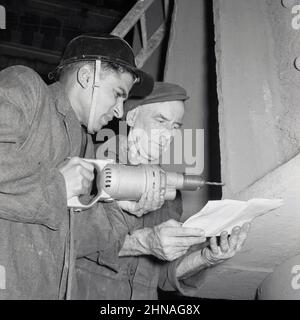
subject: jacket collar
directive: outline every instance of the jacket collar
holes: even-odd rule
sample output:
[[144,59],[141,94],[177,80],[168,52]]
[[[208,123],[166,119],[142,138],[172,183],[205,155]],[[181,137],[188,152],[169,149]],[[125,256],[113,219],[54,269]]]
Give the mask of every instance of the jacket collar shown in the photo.
[[70,156],[77,156],[80,154],[80,150],[82,138],[81,125],[76,115],[64,90],[62,85],[58,82],[57,82],[49,86],[54,100],[55,106],[58,112],[62,115],[66,128],[70,144]]
[[68,112],[72,110],[74,112],[72,108],[69,100],[64,90],[62,85],[58,82],[55,82],[49,86],[54,98],[56,107],[58,112],[63,115],[66,116]]

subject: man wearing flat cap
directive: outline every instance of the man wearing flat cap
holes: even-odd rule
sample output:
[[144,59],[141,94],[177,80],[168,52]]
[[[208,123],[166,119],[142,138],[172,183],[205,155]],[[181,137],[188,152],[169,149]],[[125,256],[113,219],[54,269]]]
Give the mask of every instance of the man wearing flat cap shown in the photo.
[[[68,44],[61,61],[53,74],[59,80],[48,87],[36,72],[24,66],[12,66],[0,72],[0,251],[0,299],[63,299],[71,295],[68,285],[72,284],[72,262],[73,256],[97,251],[102,258],[109,254],[108,260],[113,260],[120,247],[120,242],[101,204],[97,205],[87,214],[79,214],[72,218],[67,207],[67,199],[88,193],[93,177],[93,166],[80,157],[94,158],[91,134],[96,133],[114,117],[121,118],[123,114],[123,103],[129,95],[144,96],[150,93],[153,87],[153,81],[150,76],[136,68],[133,52],[128,43],[119,37],[108,35],[83,35],[75,38]],[[73,228],[82,232],[73,232]]]
[[[245,226],[241,229],[233,231],[231,237],[223,233],[220,246],[216,245],[216,238],[212,237],[208,246],[202,245],[206,239],[203,230],[196,228],[183,228],[180,220],[182,213],[181,197],[179,192],[175,200],[164,202],[164,194],[156,190],[148,190],[138,202],[130,201],[118,201],[118,205],[123,209],[126,223],[117,227],[120,233],[126,236],[117,261],[112,268],[104,263],[96,263],[90,256],[77,259],[76,264],[76,275],[78,283],[77,299],[122,300],[137,299],[148,300],[157,299],[157,288],[167,291],[177,291],[184,295],[195,296],[202,280],[200,271],[226,260],[240,250],[247,236],[249,226]],[[185,111],[184,103],[188,98],[186,91],[181,87],[172,83],[156,82],[152,93],[144,98],[130,99],[125,102],[126,121],[130,128],[128,137],[119,136],[120,141],[117,155],[108,149],[109,141],[99,147],[96,154],[96,158],[117,158],[118,161],[135,165],[153,163],[161,157],[163,151],[168,148],[176,131],[180,129]],[[153,134],[153,130],[158,134]]]

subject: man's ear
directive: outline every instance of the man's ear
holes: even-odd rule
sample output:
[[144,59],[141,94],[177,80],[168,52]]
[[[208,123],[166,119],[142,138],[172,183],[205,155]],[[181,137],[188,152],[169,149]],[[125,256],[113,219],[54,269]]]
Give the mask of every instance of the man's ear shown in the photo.
[[81,87],[85,89],[86,88],[88,87],[91,82],[92,78],[92,71],[89,65],[82,65],[84,66],[80,67],[77,73],[77,80]]
[[126,121],[128,126],[133,127],[135,123],[137,116],[139,112],[140,107],[138,105],[137,107],[129,111],[126,116]]

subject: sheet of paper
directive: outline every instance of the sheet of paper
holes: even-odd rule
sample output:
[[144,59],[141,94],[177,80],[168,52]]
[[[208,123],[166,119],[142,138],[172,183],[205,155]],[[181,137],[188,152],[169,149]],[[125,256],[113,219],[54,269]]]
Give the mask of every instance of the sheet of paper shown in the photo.
[[283,199],[267,199],[255,198],[247,201],[231,200],[225,200],[209,201],[203,209],[189,218],[183,223],[183,227],[197,227],[203,229],[207,237],[218,236],[223,231],[230,233],[234,226],[242,226],[243,223],[252,221],[253,219],[270,211],[278,208],[283,205]]

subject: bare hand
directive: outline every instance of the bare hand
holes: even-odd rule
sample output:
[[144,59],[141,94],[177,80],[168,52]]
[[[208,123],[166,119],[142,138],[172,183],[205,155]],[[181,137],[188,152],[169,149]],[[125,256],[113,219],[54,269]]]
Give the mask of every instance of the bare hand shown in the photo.
[[182,227],[182,224],[175,220],[171,219],[154,227],[147,240],[147,243],[151,254],[162,260],[172,261],[180,257],[186,253],[189,248],[193,245],[198,244],[205,242],[204,230],[197,228],[190,228]]
[[222,232],[220,236],[220,246],[217,245],[216,237],[212,237],[210,240],[210,245],[202,250],[202,256],[209,265],[214,265],[223,262],[223,261],[233,257],[235,254],[241,250],[247,238],[250,227],[250,223],[246,223],[241,227],[237,227],[239,226],[233,228],[230,237],[228,237],[228,233],[225,231]]
[[139,201],[138,202],[134,201],[118,201],[119,206],[124,210],[138,217],[140,217],[149,212],[154,211],[158,209],[163,205],[164,201],[164,190],[161,191],[157,190],[153,191],[152,189],[147,192],[148,193],[143,194]]
[[228,239],[228,232],[222,232],[220,239],[220,246],[218,246],[216,241],[216,237],[211,237],[209,247],[189,253],[182,260],[177,267],[176,272],[177,277],[181,279],[187,278],[193,275],[206,268],[220,263],[228,259],[232,258],[235,254],[241,250],[244,244],[249,232],[250,227],[250,223],[245,223],[241,228],[237,227],[233,228],[231,235]]
[[89,189],[94,178],[94,174],[93,172],[94,168],[93,164],[89,163],[78,157],[73,157],[65,164],[58,169],[64,177],[66,185],[67,197],[68,201],[72,197],[88,193]]

